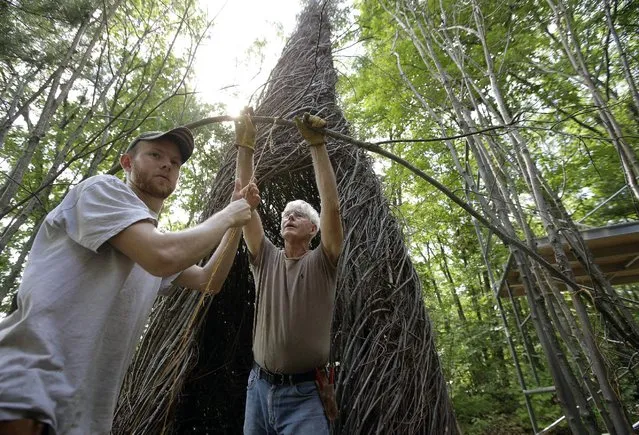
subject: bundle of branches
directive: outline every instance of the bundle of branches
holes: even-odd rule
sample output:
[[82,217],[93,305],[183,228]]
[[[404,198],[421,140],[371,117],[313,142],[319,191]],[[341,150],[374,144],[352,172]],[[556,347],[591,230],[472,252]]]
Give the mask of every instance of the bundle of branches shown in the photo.
[[[330,140],[327,146],[336,174],[345,230],[344,248],[339,262],[337,295],[332,337],[332,359],[339,364],[336,388],[341,415],[333,426],[334,433],[457,433],[457,428],[435,347],[432,329],[423,304],[420,282],[408,256],[399,227],[386,201],[370,160],[364,151],[340,140]],[[252,361],[251,346],[255,287],[249,269],[246,249],[242,245],[221,294],[214,299],[184,292],[160,302],[153,312],[150,325],[123,387],[114,428],[115,432],[240,433],[242,427],[246,381]],[[332,130],[348,134],[348,125],[336,103],[335,86],[337,78],[332,61],[329,21],[334,5],[310,1],[300,17],[297,29],[286,46],[256,107],[256,115],[291,119],[307,111],[325,118]],[[309,151],[295,129],[287,126],[262,124],[258,130],[255,174],[263,200],[259,209],[266,235],[277,245],[283,246],[280,231],[280,213],[288,201],[301,197],[320,209]],[[236,151],[230,147],[209,198],[204,218],[228,204],[233,186]]]

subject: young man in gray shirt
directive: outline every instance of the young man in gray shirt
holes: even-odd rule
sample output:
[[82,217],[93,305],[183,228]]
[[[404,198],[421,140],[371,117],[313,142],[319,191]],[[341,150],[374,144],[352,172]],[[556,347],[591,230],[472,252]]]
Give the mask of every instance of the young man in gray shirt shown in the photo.
[[[135,139],[119,160],[126,174],[126,183],[113,176],[101,175],[89,178],[71,190],[58,206],[48,214],[35,239],[18,293],[18,309],[0,323],[0,434],[106,434],[110,432],[119,389],[157,295],[162,294],[173,284],[211,293],[219,292],[233,262],[240,235],[238,228],[250,220],[251,210],[260,202],[257,188],[253,183],[240,191],[238,180],[230,205],[197,226],[179,232],[161,232],[156,229],[158,216],[165,200],[175,189],[182,164],[191,156],[194,146],[192,134],[188,129],[180,127],[166,132],[147,132]],[[220,248],[203,267],[195,265],[219,244]],[[224,249],[229,244],[236,249]]]
[[[252,270],[256,284],[256,325],[253,343],[254,366],[248,380],[244,428],[244,434],[329,434],[329,425],[315,383],[316,369],[323,369],[328,362],[330,347],[330,334],[336,286],[336,268],[343,242],[343,234],[335,175],[325,145],[325,136],[312,129],[325,127],[325,120],[305,113],[304,120],[298,120],[298,129],[309,146],[321,203],[320,215],[307,202],[299,200],[289,202],[282,213],[281,232],[284,239],[284,249],[278,249],[265,236],[259,214],[254,210],[252,219],[244,227],[244,238],[250,253]],[[251,179],[253,167],[253,152],[255,132],[249,116],[245,116],[236,128],[238,149],[238,173],[243,185]],[[312,250],[309,244],[320,229],[322,234],[320,246]]]

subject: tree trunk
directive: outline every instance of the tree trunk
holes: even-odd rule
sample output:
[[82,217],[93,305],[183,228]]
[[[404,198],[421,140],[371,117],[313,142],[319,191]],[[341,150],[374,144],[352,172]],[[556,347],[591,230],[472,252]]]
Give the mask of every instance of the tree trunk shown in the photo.
[[629,64],[627,53],[622,44],[616,30],[613,19],[610,7],[610,0],[603,0],[604,11],[606,16],[606,23],[614,41],[619,55],[625,79],[635,106],[636,111],[639,111],[639,93],[637,86],[633,77],[631,68]]
[[636,198],[639,199],[639,164],[636,153],[624,138],[624,134],[614,116],[607,106],[591,76],[583,56],[580,42],[573,28],[571,14],[563,0],[556,0],[556,4],[551,0],[546,1],[554,12],[561,43],[568,59],[576,72],[590,91],[594,103],[603,122],[604,127],[608,133],[619,153],[627,182]]
[[[7,212],[9,203],[21,186],[24,175],[41,140],[50,126],[53,116],[66,97],[72,86],[92,54],[93,48],[99,37],[101,32],[95,31],[90,42],[85,49],[75,65],[71,65],[72,58],[83,36],[93,22],[90,18],[85,18],[75,35],[73,42],[65,58],[52,76],[51,84],[46,101],[34,129],[30,133],[23,153],[11,172],[0,192],[0,215],[4,216]],[[68,81],[61,85],[62,76],[70,67],[73,72]],[[107,17],[103,16],[98,19],[106,21]]]
[[463,325],[467,322],[459,296],[456,291],[456,285],[454,280],[449,269],[447,260],[447,256],[444,250],[444,246],[442,242],[438,236],[438,242],[440,246],[441,262],[442,271],[443,271],[450,285],[451,296],[453,299],[457,312],[459,318]]

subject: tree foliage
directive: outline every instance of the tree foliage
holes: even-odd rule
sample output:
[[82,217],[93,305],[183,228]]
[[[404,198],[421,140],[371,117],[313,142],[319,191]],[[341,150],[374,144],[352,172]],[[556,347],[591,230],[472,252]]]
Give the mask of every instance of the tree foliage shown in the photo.
[[[356,22],[337,16],[335,23],[344,27],[342,46],[363,40],[363,54],[352,62],[352,71],[339,81],[342,105],[358,139],[389,139],[386,148],[434,177],[509,234],[532,244],[535,237],[554,237],[578,229],[638,219],[638,199],[639,95],[637,91],[639,48],[637,3],[628,0],[516,2],[464,0],[358,0]],[[119,153],[140,130],[160,130],[202,118],[222,108],[205,106],[190,92],[191,64],[209,24],[193,0],[146,1],[28,0],[0,2],[0,139],[0,307],[7,310],[39,224],[70,187],[89,176],[116,168]],[[602,280],[590,294],[553,293],[539,268],[524,258],[518,265],[530,269],[530,278],[544,290],[535,301],[519,298],[503,312],[494,291],[511,250],[432,187],[397,163],[377,162],[386,196],[401,222],[438,338],[437,344],[459,421],[467,433],[529,433],[530,421],[514,365],[520,364],[527,385],[551,385],[571,391],[570,398],[556,393],[532,396],[531,401],[541,428],[565,412],[570,418],[558,430],[619,432],[605,397],[595,393],[597,403],[584,405],[590,389],[610,382],[630,419],[637,421],[636,343],[632,323],[637,321],[638,287],[630,285],[612,292]],[[222,157],[216,145],[202,146],[183,169],[180,192],[166,205],[165,221],[169,229],[196,222]],[[218,125],[197,132],[196,143],[230,142],[229,130]],[[584,400],[580,415],[570,415],[571,401]],[[549,348],[566,355],[549,365]],[[561,387],[556,376],[563,371],[568,381]],[[599,363],[609,376],[590,370]],[[519,332],[515,325],[530,317]],[[426,142],[419,138],[452,138]],[[504,335],[505,324],[515,334]],[[626,319],[625,325],[610,317]]]
[[[47,212],[54,208],[70,187],[89,176],[117,168],[119,155],[133,137],[143,130],[163,130],[207,116],[212,108],[202,104],[190,90],[188,85],[193,73],[191,66],[199,44],[210,25],[194,1],[146,2],[113,0],[99,3],[81,0],[50,1],[46,0],[31,0],[20,2],[3,2],[0,6],[0,27],[7,36],[0,43],[0,147],[2,179],[0,183],[0,300],[6,306],[19,281],[19,276],[36,231]],[[196,140],[199,150],[184,168],[181,184],[183,195],[179,194],[165,207],[187,213],[186,219],[165,213],[170,226],[192,222],[198,213],[195,204],[213,178],[219,159],[217,147],[199,146],[213,136],[224,142],[231,140],[227,129],[217,126],[207,131],[199,131]]]
[[[637,48],[636,28],[630,19],[638,13],[634,2],[581,2],[563,1],[505,3],[486,1],[361,1],[357,2],[360,31],[351,37],[363,41],[364,54],[353,61],[353,73],[340,83],[346,111],[361,138],[387,138],[396,142],[384,146],[434,177],[490,217],[494,212],[498,225],[510,220],[519,238],[547,236],[562,218],[584,227],[637,219],[637,199],[630,180],[636,177],[632,163],[637,147]],[[493,291],[508,252],[490,233],[480,229],[429,185],[411,176],[405,169],[392,164],[383,166],[387,195],[394,200],[411,236],[412,257],[418,262],[425,291],[425,299],[439,333],[439,344],[459,419],[469,433],[493,432],[507,420],[510,434],[530,425]],[[517,334],[514,345],[533,369],[524,372],[526,383],[553,384],[531,320],[525,327],[523,339]],[[626,345],[611,349],[596,315],[576,320],[594,324],[598,345],[604,348],[608,368],[624,366],[634,351]],[[540,425],[550,424],[561,412],[556,395],[534,396],[533,402]],[[501,125],[510,126],[467,138],[429,142],[400,142],[422,138],[448,137]],[[623,397],[626,412],[636,415],[631,394]],[[584,352],[585,358],[597,358],[587,347],[580,351],[560,345],[566,352]],[[525,302],[514,308],[524,319],[530,312]],[[560,339],[562,317],[550,321]],[[515,313],[506,312],[506,320],[515,331]],[[595,207],[616,194],[615,199],[591,214]],[[548,301],[560,305],[567,302],[557,299]],[[570,360],[567,364],[575,370],[578,365]]]

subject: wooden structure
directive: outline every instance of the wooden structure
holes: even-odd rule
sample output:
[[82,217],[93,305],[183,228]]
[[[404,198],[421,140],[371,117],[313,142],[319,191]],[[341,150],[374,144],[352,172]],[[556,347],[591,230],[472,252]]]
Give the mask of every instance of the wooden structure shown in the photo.
[[[514,324],[524,347],[525,358],[528,362],[534,386],[530,387],[526,383],[515,345],[511,339],[507,340],[514,361],[517,375],[526,403],[534,434],[548,433],[564,420],[565,416],[560,417],[547,427],[540,429],[532,406],[531,397],[538,394],[554,394],[558,388],[554,385],[542,386],[531,356],[535,353],[528,328],[531,315],[523,317],[519,313],[521,305],[517,298],[525,295],[525,288],[512,255],[510,255],[494,295],[503,321],[507,337],[511,337],[510,328],[502,298],[510,299]],[[582,238],[592,253],[597,265],[614,286],[639,282],[639,220],[607,226],[586,229],[580,232]],[[591,283],[590,273],[577,260],[565,238],[563,242],[577,283],[587,288]],[[552,248],[547,238],[541,238],[536,241],[537,252],[552,265],[557,265]],[[617,378],[619,379],[632,371],[639,363],[638,361],[629,367]],[[556,282],[560,288],[566,288],[562,282]],[[639,429],[639,422],[635,422],[633,429]],[[639,300],[634,302],[639,306]]]
[[[613,285],[618,285],[639,282],[639,222],[630,222],[608,226],[588,229],[581,232],[583,238],[595,258],[595,262],[605,274]],[[522,296],[524,292],[524,287],[511,255],[509,259],[499,286],[499,297],[508,297],[508,288],[514,296]],[[568,254],[578,283],[588,286],[590,282],[589,272],[580,266],[573,254]],[[546,237],[538,240],[537,250],[549,263],[556,264],[553,251]],[[565,243],[566,251],[570,252],[569,246]]]

